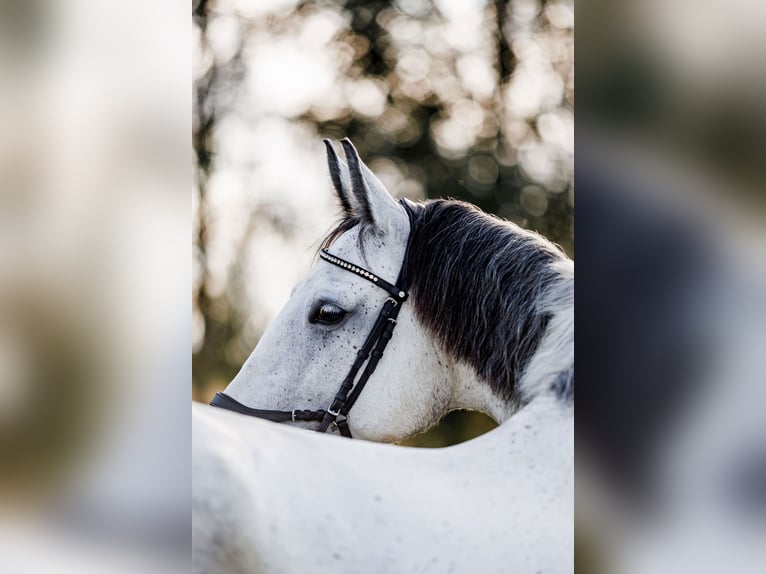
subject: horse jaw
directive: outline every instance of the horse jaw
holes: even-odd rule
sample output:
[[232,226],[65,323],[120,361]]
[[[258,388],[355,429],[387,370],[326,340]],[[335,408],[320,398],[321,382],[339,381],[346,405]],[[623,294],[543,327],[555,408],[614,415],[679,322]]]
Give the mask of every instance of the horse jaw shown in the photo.
[[488,383],[481,378],[471,366],[458,362],[452,366],[453,377],[452,392],[448,410],[472,410],[484,413],[491,417],[496,423],[501,424],[510,418],[518,409],[517,401],[510,401],[502,399],[493,392]]

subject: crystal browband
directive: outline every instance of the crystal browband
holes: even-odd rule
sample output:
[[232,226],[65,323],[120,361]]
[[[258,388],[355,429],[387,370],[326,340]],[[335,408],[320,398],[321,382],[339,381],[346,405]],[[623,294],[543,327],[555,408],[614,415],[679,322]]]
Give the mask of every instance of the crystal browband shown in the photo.
[[393,297],[399,302],[404,301],[407,297],[407,293],[388,282],[365,269],[357,265],[351,263],[329,253],[326,249],[321,249],[319,254],[322,259],[330,263],[353,273],[375,284],[387,291]]

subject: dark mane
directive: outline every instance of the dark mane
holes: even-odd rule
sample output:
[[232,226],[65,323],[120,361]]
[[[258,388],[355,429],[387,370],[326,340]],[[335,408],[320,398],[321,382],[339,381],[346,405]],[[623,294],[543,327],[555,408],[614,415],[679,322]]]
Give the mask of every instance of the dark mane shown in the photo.
[[411,280],[411,296],[417,317],[438,339],[450,355],[472,366],[488,383],[497,395],[507,400],[516,398],[516,384],[521,377],[528,361],[537,349],[549,319],[549,314],[537,306],[560,274],[552,264],[565,258],[564,254],[541,236],[490,216],[469,204],[455,201],[435,200],[424,205],[416,215],[412,228],[405,273]]
[[[555,245],[536,234],[486,214],[471,204],[452,200],[434,200],[423,204],[411,204],[414,214],[403,272],[404,283],[409,283],[410,299],[418,319],[433,335],[449,355],[473,367],[499,397],[508,401],[520,399],[516,387],[530,359],[540,344],[550,317],[549,311],[539,305],[560,275],[554,264],[567,258]],[[354,217],[347,217],[323,240],[322,247],[328,247],[341,235],[359,223]],[[573,383],[569,380],[556,393],[570,399]]]

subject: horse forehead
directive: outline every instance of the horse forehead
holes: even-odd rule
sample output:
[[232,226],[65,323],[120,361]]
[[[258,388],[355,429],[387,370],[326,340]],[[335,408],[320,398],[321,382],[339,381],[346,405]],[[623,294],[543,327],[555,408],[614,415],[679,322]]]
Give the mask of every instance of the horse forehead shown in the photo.
[[345,233],[337,239],[330,249],[333,254],[379,275],[393,284],[399,271],[406,246],[404,242],[389,234],[383,234],[377,235],[371,232],[366,233],[363,239],[364,255],[360,248],[359,229],[355,227]]

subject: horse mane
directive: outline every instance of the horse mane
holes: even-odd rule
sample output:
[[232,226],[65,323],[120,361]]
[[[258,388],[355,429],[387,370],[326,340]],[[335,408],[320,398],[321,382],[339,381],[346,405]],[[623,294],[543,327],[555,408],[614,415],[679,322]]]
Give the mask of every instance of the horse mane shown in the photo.
[[[552,317],[562,307],[572,304],[570,277],[560,267],[570,261],[559,248],[542,236],[485,213],[470,204],[454,200],[432,200],[422,204],[411,204],[413,215],[407,252],[404,261],[403,280],[410,285],[410,300],[417,318],[452,358],[470,365],[499,397],[507,401],[530,399],[520,395],[517,385],[541,345]],[[573,400],[573,365],[571,361],[560,369],[547,374],[547,383],[561,399]],[[346,217],[326,237],[321,246],[327,247],[346,231],[360,223],[355,217]],[[572,336],[571,328],[567,328],[570,341]]]

